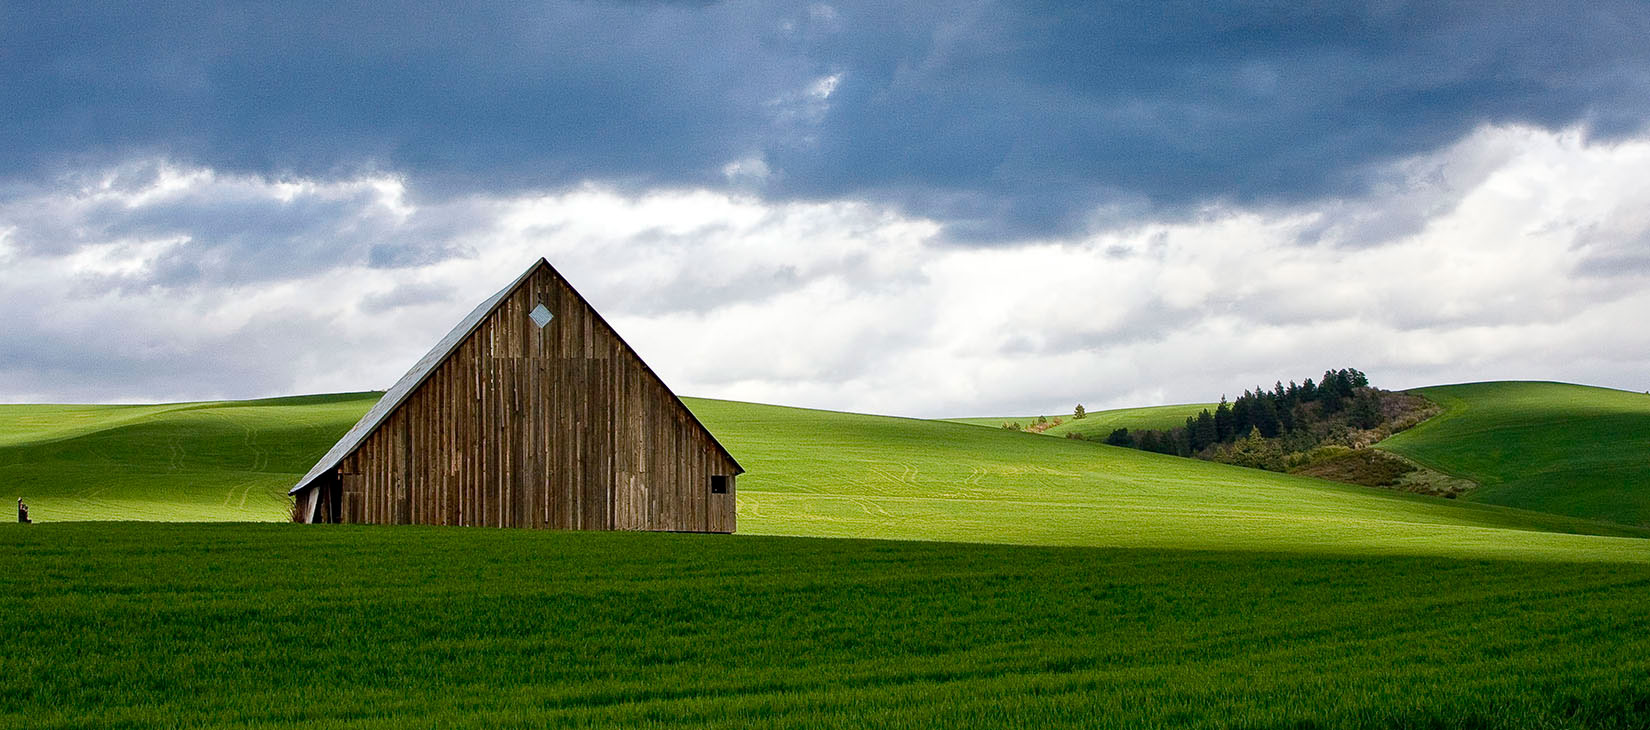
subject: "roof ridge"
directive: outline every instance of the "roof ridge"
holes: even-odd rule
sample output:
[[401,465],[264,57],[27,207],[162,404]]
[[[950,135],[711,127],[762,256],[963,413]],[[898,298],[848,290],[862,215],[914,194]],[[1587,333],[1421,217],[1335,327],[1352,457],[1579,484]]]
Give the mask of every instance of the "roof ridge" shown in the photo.
[[532,275],[542,267],[550,271],[641,366],[671,397],[693,423],[707,435],[718,450],[732,462],[739,474],[745,470],[712,432],[605,318],[546,258],[542,256],[509,284],[479,304],[408,370],[362,417],[349,431],[344,434],[287,493],[296,494],[325,472],[334,468],[382,425],[399,406],[407,398],[444,363],[497,308]]
[[541,266],[548,267],[548,261],[541,257],[508,285],[480,303],[408,370],[362,417],[287,493],[294,494],[325,472],[335,467],[381,425],[393,411],[433,373],[504,300],[515,289]]

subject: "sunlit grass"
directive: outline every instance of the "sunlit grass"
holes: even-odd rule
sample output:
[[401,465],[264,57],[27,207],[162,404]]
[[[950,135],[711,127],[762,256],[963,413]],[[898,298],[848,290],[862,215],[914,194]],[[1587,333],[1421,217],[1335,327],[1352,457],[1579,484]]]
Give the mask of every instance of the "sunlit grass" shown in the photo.
[[1644,537],[1645,531],[1554,516],[1336,483],[1102,445],[949,423],[693,399],[689,403],[750,471],[738,480],[741,533],[1095,546],[1528,557],[1548,559],[1647,560],[1647,542],[1561,534],[1571,532]]
[[43,523],[0,527],[0,728],[157,727],[756,727],[1633,728],[1650,715],[1650,557],[1643,530],[1499,507],[1424,498],[1055,438],[955,424],[690,399],[689,404],[750,471],[739,479],[740,535],[585,533],[464,528],[51,522],[63,519],[285,519],[284,489],[372,403],[372,394],[258,402],[149,407],[4,407],[14,421],[0,429],[0,480],[23,487]]
[[35,520],[280,520],[288,514],[286,491],[378,397],[377,393],[310,396],[266,400],[175,404],[158,406],[0,405],[0,497],[27,499]]
[[1479,482],[1483,487],[1467,495],[1468,500],[1650,527],[1650,394],[1556,383],[1524,382],[1495,382],[1423,388],[1415,391],[1445,406],[1444,413],[1380,445],[1435,469]]
[[[1063,436],[1069,433],[1075,433],[1092,440],[1102,440],[1113,431],[1120,428],[1135,430],[1151,429],[1166,430],[1184,425],[1187,416],[1194,417],[1204,409],[1214,412],[1217,403],[1150,406],[1087,412],[1083,419],[1075,419],[1072,413],[1056,414],[1040,414],[1049,418],[1061,418],[1063,422],[1044,431],[1044,435]],[[1039,416],[1031,416],[992,418],[965,418],[943,419],[949,422],[1001,428],[1004,423],[1018,423],[1022,428],[1032,425]]]

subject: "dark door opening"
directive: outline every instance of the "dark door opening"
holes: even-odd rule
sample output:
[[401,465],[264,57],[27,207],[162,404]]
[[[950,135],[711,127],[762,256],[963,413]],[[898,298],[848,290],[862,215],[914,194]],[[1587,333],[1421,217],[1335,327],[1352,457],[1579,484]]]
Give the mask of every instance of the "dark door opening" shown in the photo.
[[331,524],[338,524],[341,519],[341,503],[342,497],[341,480],[335,472],[320,487],[320,521]]

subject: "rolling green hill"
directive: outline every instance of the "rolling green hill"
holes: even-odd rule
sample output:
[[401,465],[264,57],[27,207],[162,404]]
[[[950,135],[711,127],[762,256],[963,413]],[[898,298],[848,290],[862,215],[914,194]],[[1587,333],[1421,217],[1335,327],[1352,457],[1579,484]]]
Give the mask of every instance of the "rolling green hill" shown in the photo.
[[[1572,555],[1589,559],[1642,551],[1639,542],[1583,539],[1561,533],[1644,536],[1646,531],[1495,506],[1459,503],[1068,440],[948,423],[689,398],[688,403],[751,471],[739,480],[739,532],[757,534],[1091,546],[1546,557]],[[7,406],[22,424],[0,452],[0,478],[31,502],[37,519],[285,520],[285,490],[371,403],[376,393],[158,407],[140,412],[116,406],[101,414],[79,407],[72,427],[48,428],[49,418],[24,406]]]
[[[1047,414],[1051,418],[1058,416],[1065,422],[1047,430],[1043,434],[1063,437],[1068,433],[1078,433],[1091,440],[1101,440],[1118,428],[1164,430],[1184,425],[1185,419],[1206,408],[1213,412],[1217,404],[1178,404],[1118,409],[1090,412],[1082,419],[1074,419],[1072,414]],[[1006,422],[1029,426],[1038,416],[1023,417],[943,419],[948,422],[981,426],[1000,427]]]
[[0,729],[103,727],[759,727],[1624,728],[1641,726],[1650,701],[1650,550],[1643,530],[1497,506],[1419,497],[1070,440],[948,423],[694,399],[687,402],[751,471],[739,479],[739,536],[267,524],[55,523],[51,519],[285,519],[284,488],[369,406],[376,394],[150,407],[6,406],[0,418],[0,485],[15,485],[37,505],[42,524],[0,528]]
[[738,480],[740,533],[1061,545],[1379,553],[1557,556],[1575,548],[1595,557],[1620,549],[1619,557],[1650,558],[1639,540],[1612,541],[1553,534],[1563,532],[1644,536],[1646,532],[1542,514],[1399,493],[1077,441],[948,423],[708,400],[689,399],[690,406],[750,470]]
[[284,520],[289,505],[284,492],[377,400],[378,392],[254,400],[140,406],[0,405],[0,498],[26,498],[37,521],[101,519],[146,520]]
[[1415,391],[1445,407],[1443,413],[1378,445],[1432,468],[1478,482],[1482,487],[1466,495],[1467,500],[1639,526],[1650,526],[1650,394],[1548,382],[1492,382],[1422,388]]

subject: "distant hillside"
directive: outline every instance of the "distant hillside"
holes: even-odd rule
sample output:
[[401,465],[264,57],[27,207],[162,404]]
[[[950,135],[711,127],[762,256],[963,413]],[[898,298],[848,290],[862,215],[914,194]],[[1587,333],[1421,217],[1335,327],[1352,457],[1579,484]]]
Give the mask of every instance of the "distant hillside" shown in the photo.
[[376,401],[380,393],[358,393],[255,400],[136,406],[65,405],[0,405],[0,496],[10,505],[20,496],[27,500],[37,521],[97,519],[150,520],[265,520],[285,518],[289,503],[284,492]]
[[1650,394],[1549,382],[1490,382],[1423,388],[1414,391],[1444,406],[1444,413],[1377,445],[1438,470],[1475,481],[1482,487],[1464,496],[1468,500],[1640,526],[1650,526]]
[[[1531,531],[1540,530],[1647,536],[1650,532],[1528,512],[1399,493],[1072,440],[958,424],[687,398],[688,404],[750,471],[738,479],[740,533],[758,534],[1189,549],[1238,549],[1297,553],[1440,554],[1486,556],[1579,556],[1592,541]],[[1621,557],[1645,548],[1643,541],[1595,541]]]
[[[1149,406],[1088,412],[1081,420],[1070,413],[1045,415],[1048,419],[1059,418],[1063,422],[1048,429],[1043,434],[1062,437],[1069,433],[1077,433],[1090,440],[1100,440],[1118,428],[1139,429],[1167,429],[1184,425],[1185,418],[1195,416],[1204,409],[1214,410],[1216,403]],[[1001,428],[1005,424],[1019,424],[1022,428],[1032,425],[1040,416],[942,419],[948,422]]]
[[[1486,505],[1462,504],[1065,439],[939,422],[687,398],[690,406],[750,471],[738,480],[740,533],[1033,544],[1317,552],[1608,557],[1638,550],[1639,541],[1581,541],[1560,532],[1646,537],[1649,531]],[[288,512],[284,491],[379,395],[355,394],[248,402],[134,407],[6,406],[7,440],[0,452],[0,498],[27,497],[41,522],[71,519],[284,520]]]

